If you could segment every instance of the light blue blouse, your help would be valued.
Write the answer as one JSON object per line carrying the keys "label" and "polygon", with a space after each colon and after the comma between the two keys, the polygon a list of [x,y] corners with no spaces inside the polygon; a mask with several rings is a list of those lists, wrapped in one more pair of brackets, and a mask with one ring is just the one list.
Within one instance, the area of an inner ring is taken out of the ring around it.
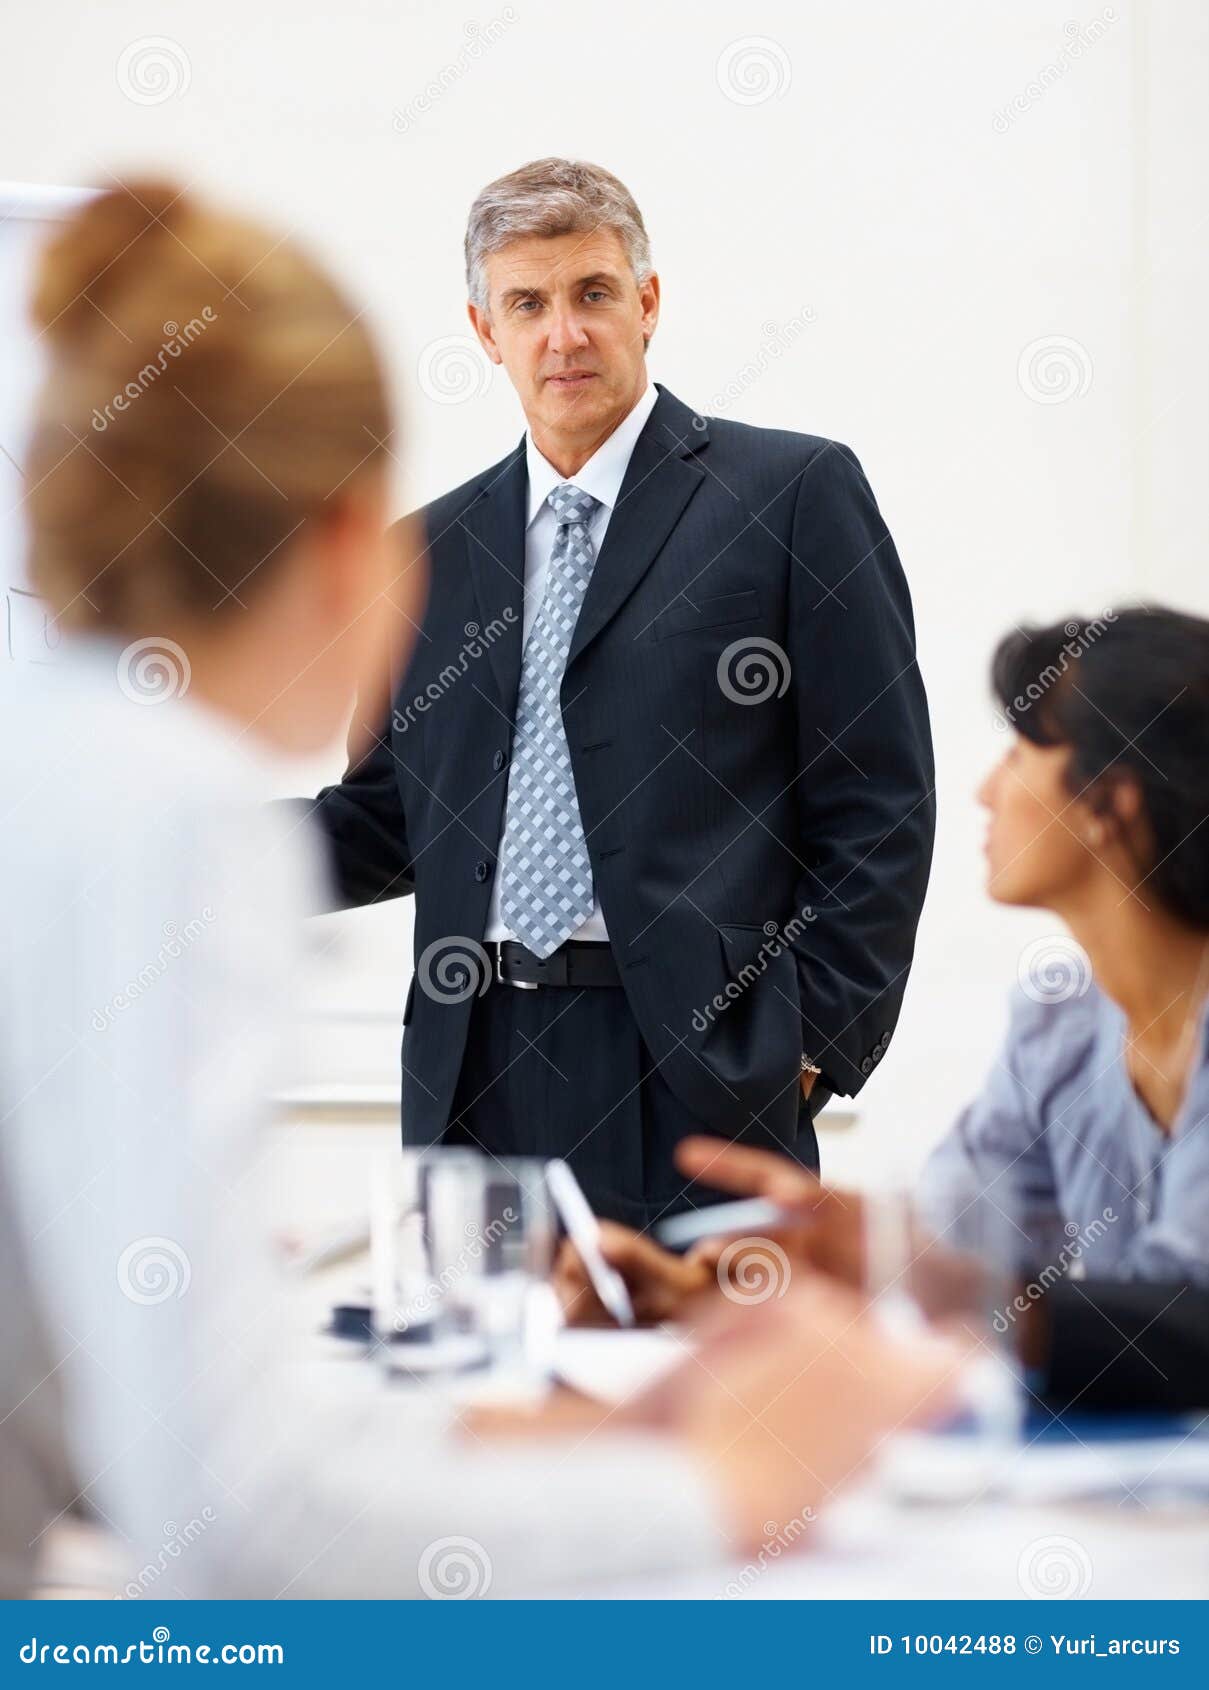
{"label": "light blue blouse", "polygon": [[1198,1021],[1191,1074],[1182,1104],[1169,1132],[1160,1128],[1134,1090],[1124,1063],[1124,1013],[1093,984],[1065,1001],[1038,1003],[1019,990],[1014,998],[1008,1038],[981,1094],[967,1107],[926,1164],[921,1183],[922,1206],[936,1219],[989,1197],[1007,1213],[1015,1236],[1053,1239],[1055,1216],[1068,1258],[1089,1275],[1209,1283],[1209,1004]]}

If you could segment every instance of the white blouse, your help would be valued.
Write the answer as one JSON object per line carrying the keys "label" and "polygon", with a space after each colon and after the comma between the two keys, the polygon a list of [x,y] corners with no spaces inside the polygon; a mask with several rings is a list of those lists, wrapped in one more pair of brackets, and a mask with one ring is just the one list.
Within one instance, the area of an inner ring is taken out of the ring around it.
{"label": "white blouse", "polygon": [[[580,1449],[467,1448],[419,1400],[383,1387],[317,1393],[287,1335],[290,1301],[267,1244],[264,1187],[274,1176],[268,1100],[283,1075],[292,1000],[306,962],[301,915],[314,905],[310,830],[263,803],[267,774],[254,746],[187,695],[147,702],[117,646],[80,644],[65,664],[2,682],[0,754],[0,1206],[5,1297],[18,1297],[25,1341],[6,1351],[0,1388],[0,1451],[41,1474],[51,1515],[79,1500],[111,1524],[139,1567],[188,1521],[205,1523],[172,1563],[167,1595],[402,1597],[423,1593],[420,1562],[440,1538],[471,1538],[490,1566],[492,1594],[691,1565],[726,1553],[702,1475],[662,1439],[594,1437]],[[32,1537],[20,1512],[5,1510],[3,1531],[11,1569]],[[40,1448],[61,1395],[67,1428],[61,1464]]]}

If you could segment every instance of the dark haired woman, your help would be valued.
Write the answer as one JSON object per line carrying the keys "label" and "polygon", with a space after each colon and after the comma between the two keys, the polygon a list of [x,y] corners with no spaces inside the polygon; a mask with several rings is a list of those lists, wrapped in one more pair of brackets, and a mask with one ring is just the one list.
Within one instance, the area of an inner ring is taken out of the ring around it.
{"label": "dark haired woman", "polygon": [[1167,609],[1143,607],[1083,623],[1024,630],[1003,641],[993,662],[993,688],[1014,730],[1012,741],[979,793],[991,816],[986,843],[989,894],[999,902],[1045,908],[1061,920],[1071,936],[1026,950],[1008,1038],[981,1095],[965,1110],[927,1165],[922,1184],[950,1206],[963,1190],[1000,1193],[1004,1208],[1030,1237],[1056,1214],[1071,1251],[1094,1274],[1209,1282],[1209,769],[1209,621]]}
{"label": "dark haired woman", "polygon": [[[1013,740],[979,792],[988,811],[988,891],[998,902],[1047,908],[1070,934],[1026,947],[1007,1041],[980,1095],[965,1109],[929,1160],[919,1183],[920,1199],[942,1236],[983,1195],[1001,1211],[1016,1265],[1077,1267],[1103,1310],[1122,1306],[1121,1318],[1184,1356],[1171,1400],[1205,1401],[1203,1339],[1190,1350],[1184,1304],[1162,1334],[1158,1324],[1188,1286],[1209,1284],[1209,621],[1156,606],[1020,631],[1004,640],[993,659],[993,685]],[[709,1138],[691,1138],[678,1147],[677,1164],[687,1177],[737,1195],[759,1195],[801,1215],[804,1222],[777,1233],[788,1252],[835,1276],[859,1281],[863,1268],[860,1203],[850,1195],[828,1192],[786,1157]],[[671,1319],[689,1297],[716,1289],[717,1240],[680,1259],[621,1227],[604,1233],[605,1252],[625,1277],[640,1313]],[[581,1263],[564,1251],[558,1283],[570,1320],[589,1322],[601,1316]],[[1157,1307],[1141,1292],[1127,1312],[1110,1289],[1125,1280],[1149,1282]],[[1115,1368],[1111,1394],[1138,1400],[1137,1382]],[[1089,1391],[1106,1365],[1099,1359],[1078,1386]],[[1070,1298],[1050,1299],[1070,1331]]]}

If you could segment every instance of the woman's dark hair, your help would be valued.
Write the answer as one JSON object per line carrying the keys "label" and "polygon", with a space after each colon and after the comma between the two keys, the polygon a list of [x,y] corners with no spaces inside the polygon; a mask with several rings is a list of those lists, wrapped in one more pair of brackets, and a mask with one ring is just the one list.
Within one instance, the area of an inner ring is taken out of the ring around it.
{"label": "woman's dark hair", "polygon": [[1209,929],[1209,621],[1160,606],[1143,605],[1016,631],[1001,640],[992,660],[992,686],[1008,724],[1036,746],[1069,746],[1067,786],[1120,831],[1113,794],[1126,781],[1137,790],[1149,840],[1138,869],[1168,913],[1194,928]]}

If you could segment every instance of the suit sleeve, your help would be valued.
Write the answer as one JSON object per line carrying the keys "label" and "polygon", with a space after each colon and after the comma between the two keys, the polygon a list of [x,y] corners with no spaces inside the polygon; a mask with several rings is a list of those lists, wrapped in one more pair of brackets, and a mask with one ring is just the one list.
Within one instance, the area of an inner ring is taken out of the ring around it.
{"label": "suit sleeve", "polygon": [[1180,1283],[1101,1280],[1064,1280],[1048,1288],[1042,1301],[1047,1332],[1046,1353],[1035,1388],[1046,1401],[1060,1407],[1183,1410],[1209,1406],[1209,1290]]}
{"label": "suit sleeve", "polygon": [[808,464],[800,480],[793,517],[788,628],[798,734],[799,905],[812,913],[796,947],[803,1023],[803,1051],[823,1069],[824,1083],[833,1090],[853,1096],[881,1058],[901,1005],[930,867],[935,820],[934,770],[927,701],[917,663],[911,602],[902,566],[860,465],[848,447],[828,442]]}
{"label": "suit sleeve", "polygon": [[413,893],[415,884],[403,806],[397,779],[389,723],[376,735],[369,750],[349,767],[340,783],[323,788],[313,800],[285,800],[292,814],[316,823],[325,837],[331,909],[358,907]]}

